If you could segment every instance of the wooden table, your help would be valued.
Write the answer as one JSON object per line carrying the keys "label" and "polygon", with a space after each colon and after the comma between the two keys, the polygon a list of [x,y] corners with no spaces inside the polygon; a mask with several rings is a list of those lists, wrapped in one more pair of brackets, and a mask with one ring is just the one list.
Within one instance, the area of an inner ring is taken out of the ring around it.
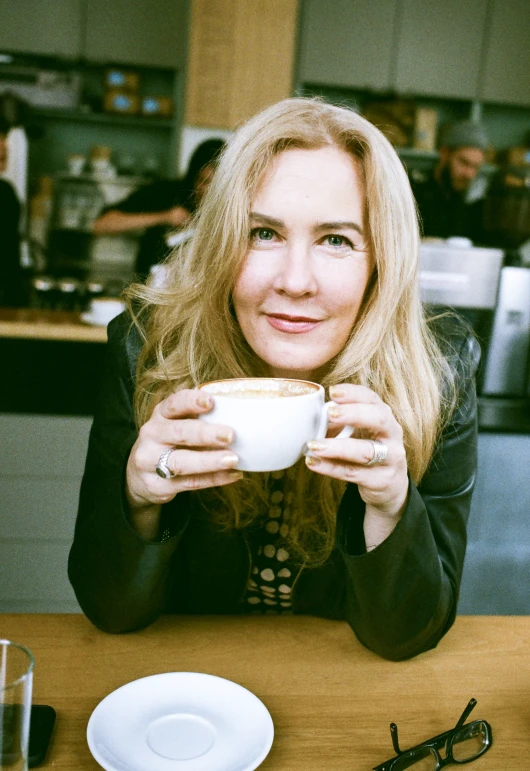
{"label": "wooden table", "polygon": [[397,722],[403,749],[452,727],[473,695],[478,702],[470,719],[483,718],[492,724],[493,748],[468,768],[480,771],[515,771],[529,767],[530,723],[530,617],[461,617],[437,648],[406,662],[387,662],[361,646],[345,623],[300,616],[272,617],[164,617],[146,630],[126,635],[108,635],[97,630],[82,615],[4,615],[0,617],[0,636],[26,644],[35,654],[34,703],[49,703],[57,709],[57,727],[45,767],[65,771],[96,771],[99,767],[88,751],[85,735],[89,716],[100,700],[114,689],[139,677],[171,671],[200,671],[228,678],[251,690],[266,704],[275,724],[275,737],[271,752],[259,769],[285,771],[365,771],[393,756],[388,723]]}
{"label": "wooden table", "polygon": [[107,331],[105,326],[94,326],[84,323],[81,319],[79,313],[49,310],[0,308],[0,337],[41,340],[59,340],[73,342],[107,342]]}

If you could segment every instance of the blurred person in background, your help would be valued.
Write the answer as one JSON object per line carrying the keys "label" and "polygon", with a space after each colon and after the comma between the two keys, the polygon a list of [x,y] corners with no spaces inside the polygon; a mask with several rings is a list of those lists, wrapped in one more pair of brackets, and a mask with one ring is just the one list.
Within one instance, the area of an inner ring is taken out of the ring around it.
{"label": "blurred person in background", "polygon": [[[161,262],[167,255],[170,248],[178,245],[192,234],[184,229],[202,199],[213,176],[217,159],[225,144],[222,139],[209,139],[199,145],[191,156],[186,174],[182,180],[158,180],[146,185],[135,191],[122,201],[106,208],[94,222],[93,229],[94,234],[119,234],[144,229],[136,260],[135,271],[139,280],[145,280],[149,274],[151,267]],[[180,232],[180,238],[174,236],[178,228]]]}
{"label": "blurred person in background", "polygon": [[[24,303],[24,273],[20,261],[20,236],[19,232],[21,211],[21,205],[13,187],[8,180],[0,177],[0,306],[7,307],[21,307]],[[7,163],[7,137],[10,127],[6,121],[0,117],[0,175],[5,171]]]}
{"label": "blurred person in background", "polygon": [[485,152],[489,144],[487,135],[479,124],[468,121],[462,121],[452,125],[446,133],[439,148],[440,160],[431,173],[421,181],[411,181],[412,189],[418,206],[423,236],[428,237],[448,238],[453,237],[466,237],[474,243],[482,243],[484,239],[483,226],[483,199],[470,202],[468,198],[469,190],[485,161]]}

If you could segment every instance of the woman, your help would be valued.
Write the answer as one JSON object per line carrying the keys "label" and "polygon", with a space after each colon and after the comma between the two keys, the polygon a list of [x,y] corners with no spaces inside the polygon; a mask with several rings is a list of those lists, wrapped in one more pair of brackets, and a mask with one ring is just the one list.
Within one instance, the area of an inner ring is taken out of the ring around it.
{"label": "woman", "polygon": [[[117,632],[141,628],[166,611],[192,613],[294,612],[346,619],[364,645],[391,659],[407,658],[436,645],[454,621],[465,548],[465,527],[476,468],[475,341],[448,323],[427,326],[417,292],[418,226],[411,190],[401,162],[382,133],[354,112],[309,99],[288,99],[264,111],[238,130],[226,149],[195,222],[196,233],[183,258],[169,260],[166,288],[138,287],[130,293],[134,326],[123,316],[109,327],[109,369],[91,435],[69,572],[81,607],[98,627]],[[336,403],[327,439],[310,445],[307,457],[283,473],[241,475],[231,446],[233,429],[195,419],[213,408],[210,398],[195,387],[203,381],[251,375],[302,378],[323,383]],[[345,424],[356,428],[351,439],[333,439]]]}

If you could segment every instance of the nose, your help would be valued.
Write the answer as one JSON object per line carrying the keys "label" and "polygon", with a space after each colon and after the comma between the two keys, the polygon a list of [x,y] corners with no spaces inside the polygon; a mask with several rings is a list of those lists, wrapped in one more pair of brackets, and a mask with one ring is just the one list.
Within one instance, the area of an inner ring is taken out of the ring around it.
{"label": "nose", "polygon": [[293,297],[312,296],[316,294],[318,286],[315,271],[315,267],[310,245],[303,242],[288,245],[282,255],[275,281],[275,290]]}

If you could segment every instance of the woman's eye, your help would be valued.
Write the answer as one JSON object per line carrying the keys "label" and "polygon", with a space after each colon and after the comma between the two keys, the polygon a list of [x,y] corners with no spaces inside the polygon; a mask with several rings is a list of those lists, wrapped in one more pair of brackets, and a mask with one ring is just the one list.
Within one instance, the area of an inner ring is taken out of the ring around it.
{"label": "woman's eye", "polygon": [[261,240],[263,240],[268,241],[273,239],[274,235],[273,231],[269,229],[264,228],[260,228],[257,232],[257,237]]}
{"label": "woman's eye", "polygon": [[254,228],[250,234],[251,240],[256,243],[270,242],[274,240],[275,236],[275,232],[271,229],[267,228]]}
{"label": "woman's eye", "polygon": [[337,235],[328,235],[325,239],[330,246],[335,247],[339,247],[337,248],[344,247],[353,248],[353,244],[350,240],[343,236]]}

